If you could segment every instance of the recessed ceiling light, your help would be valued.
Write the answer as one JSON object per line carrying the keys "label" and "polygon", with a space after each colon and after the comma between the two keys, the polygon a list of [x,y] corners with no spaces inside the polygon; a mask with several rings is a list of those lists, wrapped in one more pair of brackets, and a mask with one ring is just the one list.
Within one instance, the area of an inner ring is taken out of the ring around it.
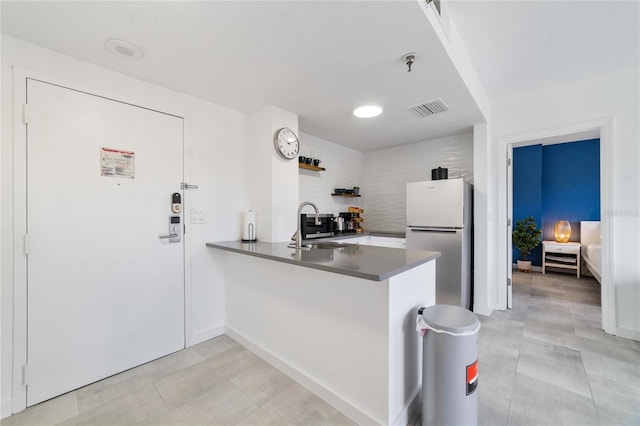
{"label": "recessed ceiling light", "polygon": [[372,105],[368,105],[366,106],[358,107],[353,111],[353,115],[360,118],[369,118],[377,116],[382,113],[382,108],[378,106]]}
{"label": "recessed ceiling light", "polygon": [[139,59],[143,57],[143,54],[140,48],[132,43],[123,40],[115,39],[110,39],[105,42],[105,48],[113,53],[133,59]]}

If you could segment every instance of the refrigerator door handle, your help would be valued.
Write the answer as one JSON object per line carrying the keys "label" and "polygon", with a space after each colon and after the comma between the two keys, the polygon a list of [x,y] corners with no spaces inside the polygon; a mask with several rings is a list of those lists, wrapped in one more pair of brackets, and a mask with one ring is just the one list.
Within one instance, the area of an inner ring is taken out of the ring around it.
{"label": "refrigerator door handle", "polygon": [[436,228],[426,227],[422,227],[420,228],[408,228],[409,231],[414,232],[435,232],[450,233],[454,233],[462,229],[463,228]]}

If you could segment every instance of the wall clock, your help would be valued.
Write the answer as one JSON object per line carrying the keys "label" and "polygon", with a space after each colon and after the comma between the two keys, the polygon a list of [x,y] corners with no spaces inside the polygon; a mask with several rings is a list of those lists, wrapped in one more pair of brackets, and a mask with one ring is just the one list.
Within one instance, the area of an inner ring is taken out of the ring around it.
{"label": "wall clock", "polygon": [[289,160],[294,158],[298,155],[300,144],[297,135],[290,129],[285,127],[276,131],[274,138],[274,145],[276,150],[280,155],[282,157]]}

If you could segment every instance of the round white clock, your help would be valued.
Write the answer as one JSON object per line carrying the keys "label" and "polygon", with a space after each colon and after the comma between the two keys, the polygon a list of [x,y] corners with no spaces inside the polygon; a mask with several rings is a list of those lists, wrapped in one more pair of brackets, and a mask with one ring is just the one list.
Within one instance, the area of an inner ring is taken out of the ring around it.
{"label": "round white clock", "polygon": [[297,135],[290,129],[285,127],[276,131],[274,138],[274,145],[277,152],[284,158],[289,160],[294,158],[298,155],[300,144]]}

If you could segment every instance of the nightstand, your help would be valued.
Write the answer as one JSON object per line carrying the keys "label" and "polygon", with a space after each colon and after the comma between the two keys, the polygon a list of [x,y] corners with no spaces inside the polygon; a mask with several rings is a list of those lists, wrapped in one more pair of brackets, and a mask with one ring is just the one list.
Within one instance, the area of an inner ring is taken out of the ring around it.
{"label": "nightstand", "polygon": [[543,241],[543,254],[542,271],[544,275],[547,266],[548,267],[561,268],[575,270],[578,278],[580,278],[581,248],[581,244],[576,242],[559,243],[555,241]]}

